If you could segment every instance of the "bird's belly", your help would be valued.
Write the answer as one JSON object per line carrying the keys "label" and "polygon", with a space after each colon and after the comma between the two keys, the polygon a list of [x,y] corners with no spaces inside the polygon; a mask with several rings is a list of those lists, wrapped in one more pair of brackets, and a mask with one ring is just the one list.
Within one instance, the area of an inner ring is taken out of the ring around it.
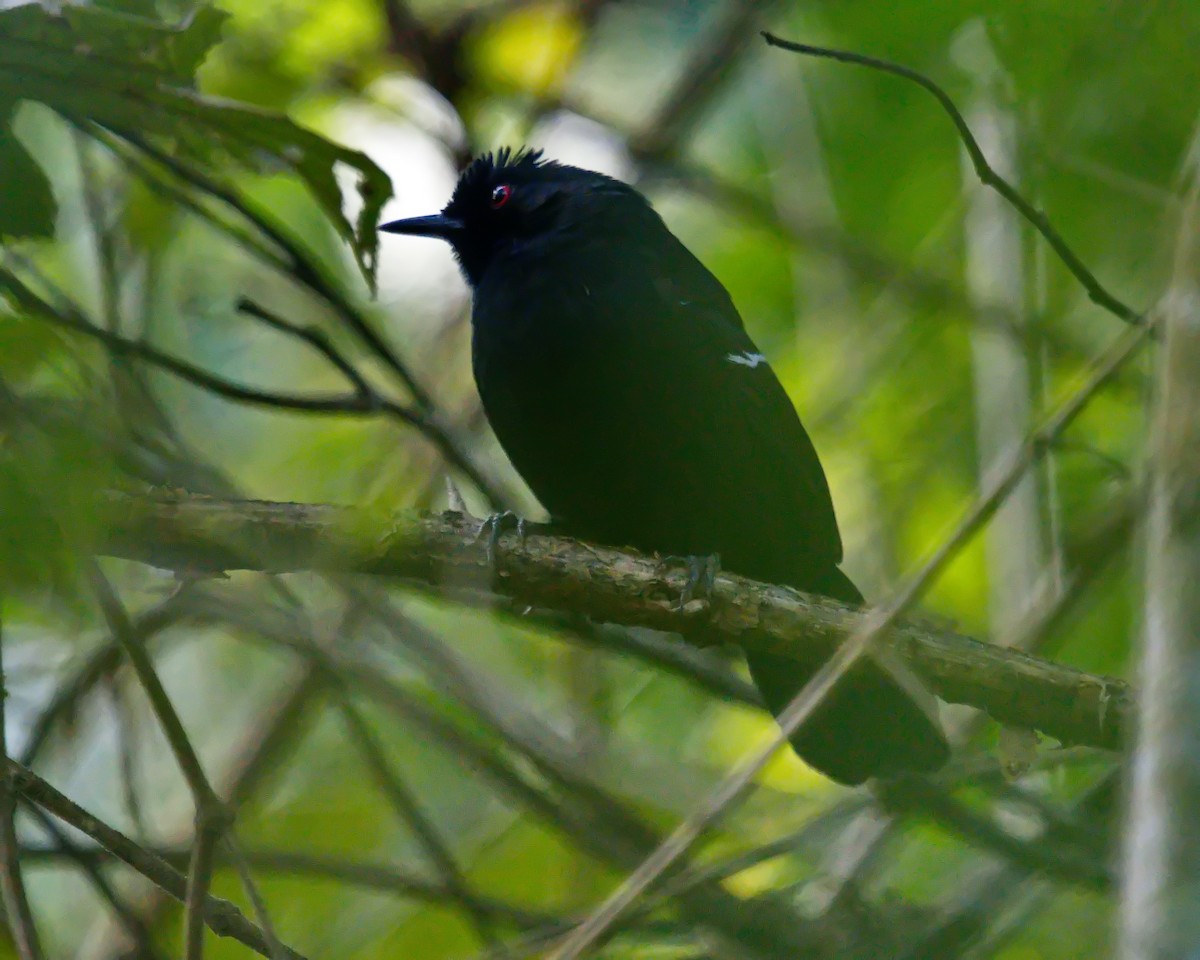
{"label": "bird's belly", "polygon": [[[636,486],[636,445],[625,425],[627,414],[579,365],[544,355],[504,364],[502,373],[476,367],[477,382],[489,423],[516,469],[553,518],[577,528],[581,535],[602,539],[602,532],[612,532],[611,518],[614,504],[630,495]],[[488,367],[498,359],[489,356]]]}

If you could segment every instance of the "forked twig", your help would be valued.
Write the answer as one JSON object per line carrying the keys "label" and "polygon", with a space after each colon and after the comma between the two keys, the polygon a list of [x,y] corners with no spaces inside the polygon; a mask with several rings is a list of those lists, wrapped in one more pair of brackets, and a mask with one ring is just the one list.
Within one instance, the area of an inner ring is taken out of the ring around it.
{"label": "forked twig", "polygon": [[[200,960],[203,954],[208,899],[217,846],[225,839],[233,848],[235,842],[228,832],[234,818],[212,786],[195,749],[148,653],[137,637],[131,620],[115,590],[93,559],[89,579],[109,628],[121,643],[187,783],[195,805],[195,835],[185,897],[185,957],[189,960]],[[260,921],[271,958],[278,960],[284,952],[262,907],[262,901],[248,872],[241,873],[253,906],[260,912]]]}
{"label": "forked twig", "polygon": [[[158,855],[148,850],[82,808],[32,771],[10,758],[5,760],[4,775],[10,778],[23,796],[89,837],[111,854],[151,881],[154,885],[182,904],[186,898],[187,878]],[[205,917],[207,926],[220,936],[232,937],[265,957],[276,958],[263,931],[253,923],[231,902],[209,895],[205,903]],[[287,947],[281,947],[281,956],[287,960],[304,960],[301,955]]]}

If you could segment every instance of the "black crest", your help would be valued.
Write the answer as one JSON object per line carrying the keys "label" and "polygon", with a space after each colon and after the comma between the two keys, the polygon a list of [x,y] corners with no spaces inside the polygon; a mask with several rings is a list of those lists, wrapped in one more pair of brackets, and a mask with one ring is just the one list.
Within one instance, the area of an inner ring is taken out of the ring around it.
{"label": "black crest", "polygon": [[445,211],[462,216],[472,209],[485,207],[494,187],[501,183],[519,185],[551,179],[568,169],[555,161],[544,159],[542,150],[522,148],[516,150],[506,147],[477,156],[462,173]]}

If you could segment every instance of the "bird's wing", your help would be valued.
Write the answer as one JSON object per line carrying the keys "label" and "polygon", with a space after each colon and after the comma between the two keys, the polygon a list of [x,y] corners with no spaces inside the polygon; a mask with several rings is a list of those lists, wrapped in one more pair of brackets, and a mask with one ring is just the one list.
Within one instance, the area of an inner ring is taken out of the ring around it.
{"label": "bird's wing", "polygon": [[640,279],[629,277],[626,301],[637,315],[627,355],[643,357],[629,373],[638,378],[641,408],[653,412],[672,462],[688,465],[690,476],[678,482],[708,488],[707,498],[692,489],[679,494],[708,502],[727,515],[722,525],[720,540],[755,554],[739,564],[746,573],[785,580],[795,578],[789,571],[826,570],[841,560],[842,548],[828,485],[814,446],[773,369],[750,338],[726,290],[681,244],[664,253],[666,263],[645,262]]}

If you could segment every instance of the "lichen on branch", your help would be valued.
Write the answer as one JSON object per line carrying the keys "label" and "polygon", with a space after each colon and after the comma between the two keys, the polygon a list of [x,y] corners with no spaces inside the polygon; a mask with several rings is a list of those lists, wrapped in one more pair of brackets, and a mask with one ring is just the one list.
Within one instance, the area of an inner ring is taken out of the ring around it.
{"label": "lichen on branch", "polygon": [[[830,653],[863,614],[834,600],[721,572],[708,598],[679,605],[687,571],[636,552],[595,545],[533,529],[524,539],[511,531],[500,535],[491,561],[477,519],[455,512],[437,514],[389,513],[343,506],[216,499],[189,496],[148,498],[110,496],[100,553],[171,569],[202,570],[318,571],[392,576],[455,592],[473,591],[506,597],[521,604],[583,614],[602,621],[678,632],[700,642],[725,642],[805,660]],[[916,619],[905,619],[881,641],[885,648],[902,659],[942,700],[976,706],[1004,724],[1032,729],[1065,743],[1117,749],[1125,732],[1134,698],[1126,683],[983,642]]]}

